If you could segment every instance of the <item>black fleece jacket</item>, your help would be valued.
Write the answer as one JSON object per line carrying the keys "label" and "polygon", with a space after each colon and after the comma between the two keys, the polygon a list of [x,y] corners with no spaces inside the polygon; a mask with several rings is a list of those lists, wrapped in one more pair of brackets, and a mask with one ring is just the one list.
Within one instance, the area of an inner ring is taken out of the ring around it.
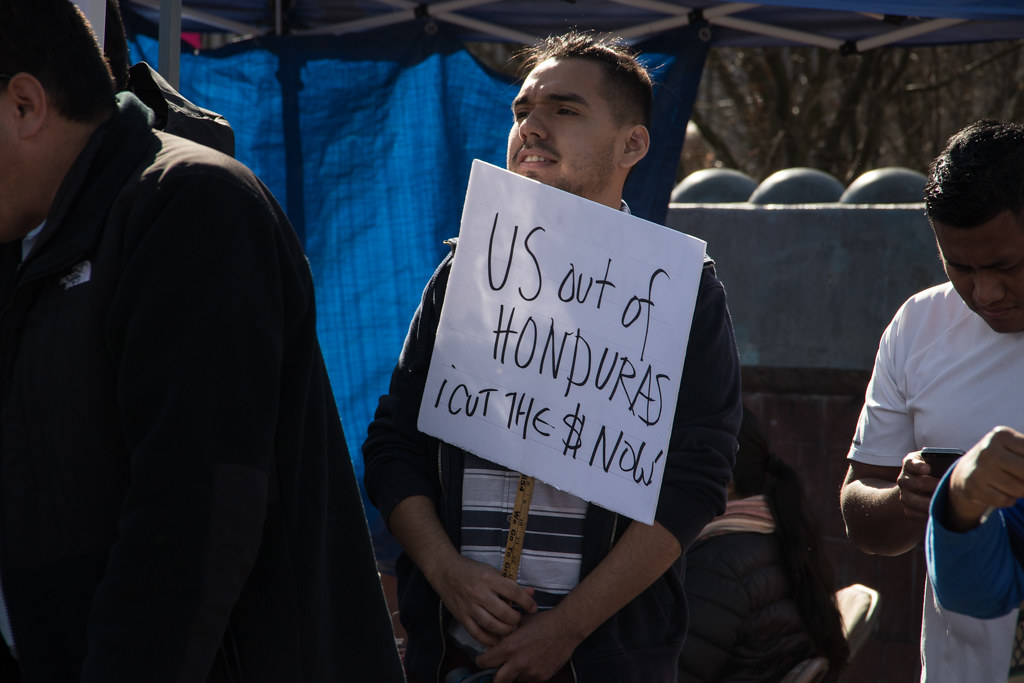
{"label": "black fleece jacket", "polygon": [[402,676],[356,483],[316,337],[312,278],[291,226],[268,191],[241,163],[194,143],[150,130],[151,113],[131,94],[121,94],[117,113],[97,130],[65,179],[33,251],[20,266],[20,243],[0,247],[0,416],[0,573],[25,682],[250,681],[400,681]]}

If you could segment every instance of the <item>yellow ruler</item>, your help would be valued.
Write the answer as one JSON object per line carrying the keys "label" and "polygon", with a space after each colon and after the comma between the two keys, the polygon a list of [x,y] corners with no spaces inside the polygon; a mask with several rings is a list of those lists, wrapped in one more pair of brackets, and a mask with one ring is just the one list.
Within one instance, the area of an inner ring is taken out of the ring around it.
{"label": "yellow ruler", "polygon": [[535,481],[534,477],[524,475],[520,475],[519,484],[509,529],[503,562],[502,575],[515,581],[517,578],[523,547],[527,522]]}

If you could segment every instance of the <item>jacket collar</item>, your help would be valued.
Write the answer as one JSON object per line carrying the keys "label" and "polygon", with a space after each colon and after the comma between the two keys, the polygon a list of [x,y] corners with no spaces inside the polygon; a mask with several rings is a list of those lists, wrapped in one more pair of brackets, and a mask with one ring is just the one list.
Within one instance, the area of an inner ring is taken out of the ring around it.
{"label": "jacket collar", "polygon": [[64,178],[48,214],[45,226],[38,236],[26,266],[31,265],[33,270],[65,265],[68,258],[74,258],[89,249],[97,239],[114,200],[146,154],[154,154],[154,147],[147,142],[155,135],[151,132],[152,112],[130,93],[118,93],[118,105],[113,115],[96,129]]}

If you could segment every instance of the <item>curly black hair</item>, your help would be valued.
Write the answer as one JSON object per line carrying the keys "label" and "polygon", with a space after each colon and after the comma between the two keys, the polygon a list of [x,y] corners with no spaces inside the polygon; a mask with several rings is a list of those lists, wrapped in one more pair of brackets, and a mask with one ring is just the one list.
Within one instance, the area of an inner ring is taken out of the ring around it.
{"label": "curly black hair", "polygon": [[933,161],[925,189],[925,201],[930,221],[957,228],[972,228],[988,222],[1004,211],[1019,214],[1024,206],[1024,125],[991,120],[980,120],[964,128],[949,139],[943,152]]}

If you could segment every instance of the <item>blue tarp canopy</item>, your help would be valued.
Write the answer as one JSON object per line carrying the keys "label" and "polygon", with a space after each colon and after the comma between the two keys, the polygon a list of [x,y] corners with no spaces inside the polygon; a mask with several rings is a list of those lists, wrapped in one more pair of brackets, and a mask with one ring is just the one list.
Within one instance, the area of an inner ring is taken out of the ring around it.
{"label": "blue tarp canopy", "polygon": [[[225,115],[235,129],[237,156],[269,186],[291,218],[309,256],[317,291],[320,338],[357,475],[363,470],[359,449],[380,394],[384,392],[422,288],[447,249],[442,240],[457,234],[470,166],[475,157],[502,167],[516,84],[479,64],[464,47],[464,40],[529,39],[577,26],[617,31],[635,42],[656,80],[652,152],[631,177],[625,195],[636,215],[663,222],[685,132],[708,48],[718,44],[816,44],[851,52],[886,43],[953,42],[1014,38],[1024,35],[1024,7],[1013,1],[850,2],[794,0],[748,4],[695,1],[686,5],[660,0],[438,0],[418,4],[404,0],[295,0],[277,6],[266,0],[187,0],[180,16],[184,30],[226,30],[252,37],[215,50],[180,53],[180,90],[189,100]],[[161,49],[158,33],[160,0],[123,1],[133,60],[159,65]],[[395,554],[378,515],[367,508],[384,567]]]}
{"label": "blue tarp canopy", "polygon": [[[457,235],[471,163],[475,157],[503,167],[516,84],[482,66],[445,27],[429,33],[413,23],[345,36],[273,36],[244,41],[219,49],[181,55],[180,90],[187,98],[228,118],[236,133],[236,156],[256,172],[283,205],[305,246],[316,286],[319,336],[356,472],[361,475],[360,447],[380,395],[384,393],[422,289],[447,249],[442,240]],[[707,49],[694,27],[685,27],[645,43],[645,59],[659,81],[654,128],[662,154],[651,154],[633,176],[627,198],[636,214],[661,222],[664,217],[687,122]],[[157,62],[158,41],[128,16],[132,61]],[[395,554],[376,511],[368,506],[368,513],[384,564]]]}

